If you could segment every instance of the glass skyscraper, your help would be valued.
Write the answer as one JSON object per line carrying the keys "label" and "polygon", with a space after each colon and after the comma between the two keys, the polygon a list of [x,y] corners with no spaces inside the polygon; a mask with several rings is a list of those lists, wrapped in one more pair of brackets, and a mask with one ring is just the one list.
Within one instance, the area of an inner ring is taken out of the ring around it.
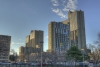
{"label": "glass skyscraper", "polygon": [[50,22],[48,26],[48,50],[51,51],[62,51],[68,49],[69,49],[69,25],[64,24],[61,22]]}

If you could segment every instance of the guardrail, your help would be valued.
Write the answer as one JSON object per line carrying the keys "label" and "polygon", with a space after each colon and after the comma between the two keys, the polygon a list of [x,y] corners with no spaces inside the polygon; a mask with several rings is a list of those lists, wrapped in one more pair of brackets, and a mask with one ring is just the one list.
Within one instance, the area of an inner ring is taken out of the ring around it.
{"label": "guardrail", "polygon": [[[38,65],[35,65],[23,64],[0,64],[0,67],[40,67],[42,66]],[[83,67],[83,65],[75,65],[77,66],[73,65],[67,65],[55,64],[45,64],[47,65],[41,67],[82,67]],[[88,65],[84,65],[85,66],[84,67],[88,67]],[[96,67],[100,67],[100,66],[93,66]]]}

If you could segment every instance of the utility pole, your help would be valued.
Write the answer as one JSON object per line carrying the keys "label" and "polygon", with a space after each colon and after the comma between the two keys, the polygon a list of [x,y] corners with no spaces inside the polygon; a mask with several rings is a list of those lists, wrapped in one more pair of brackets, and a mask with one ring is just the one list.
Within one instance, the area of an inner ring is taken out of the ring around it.
{"label": "utility pole", "polygon": [[42,53],[43,49],[42,51],[43,44],[43,41],[40,42],[40,43],[41,55],[41,67],[42,67]]}

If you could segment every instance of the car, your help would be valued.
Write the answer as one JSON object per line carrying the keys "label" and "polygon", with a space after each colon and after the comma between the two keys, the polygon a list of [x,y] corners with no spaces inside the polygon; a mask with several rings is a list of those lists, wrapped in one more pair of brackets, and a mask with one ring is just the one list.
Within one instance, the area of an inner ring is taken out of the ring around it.
{"label": "car", "polygon": [[89,67],[94,67],[94,64],[93,63],[89,63],[88,66]]}
{"label": "car", "polygon": [[9,65],[13,63],[8,62],[3,62],[0,64],[5,65]]}
{"label": "car", "polygon": [[18,65],[22,64],[20,63],[22,62],[17,62]]}
{"label": "car", "polygon": [[38,63],[31,63],[31,65],[38,65]]}
{"label": "car", "polygon": [[16,65],[19,64],[15,62],[11,64]]}
{"label": "car", "polygon": [[28,63],[21,62],[21,65],[26,65]]}
{"label": "car", "polygon": [[[46,63],[42,63],[42,66],[46,66]],[[41,63],[39,63],[38,66],[41,66]]]}
{"label": "car", "polygon": [[2,65],[2,62],[0,62],[0,65]]}

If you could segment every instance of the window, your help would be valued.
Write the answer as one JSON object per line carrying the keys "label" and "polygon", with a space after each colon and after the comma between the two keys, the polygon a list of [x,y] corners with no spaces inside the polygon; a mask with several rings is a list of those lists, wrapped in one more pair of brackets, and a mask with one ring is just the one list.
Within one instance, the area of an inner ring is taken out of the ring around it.
{"label": "window", "polygon": [[55,28],[56,30],[56,34],[57,32],[57,28]]}
{"label": "window", "polygon": [[62,24],[60,22],[60,28],[62,28]]}
{"label": "window", "polygon": [[56,29],[56,25],[55,23],[55,27]]}

